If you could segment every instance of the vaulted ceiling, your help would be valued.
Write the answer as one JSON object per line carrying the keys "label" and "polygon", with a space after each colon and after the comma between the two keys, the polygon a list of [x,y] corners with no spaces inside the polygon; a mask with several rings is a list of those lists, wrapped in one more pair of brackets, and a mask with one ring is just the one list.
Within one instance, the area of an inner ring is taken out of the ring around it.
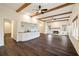
{"label": "vaulted ceiling", "polygon": [[[1,5],[5,6],[9,8],[22,15],[28,15],[32,17],[36,17],[40,20],[44,21],[55,20],[55,21],[58,20],[68,20],[69,19],[72,12],[71,13],[72,7],[74,3],[3,3],[1,4],[0,5]],[[40,14],[42,13],[36,14],[36,10],[37,10],[39,5],[43,6],[40,8],[44,9],[45,8],[49,10],[45,13],[43,14]]]}

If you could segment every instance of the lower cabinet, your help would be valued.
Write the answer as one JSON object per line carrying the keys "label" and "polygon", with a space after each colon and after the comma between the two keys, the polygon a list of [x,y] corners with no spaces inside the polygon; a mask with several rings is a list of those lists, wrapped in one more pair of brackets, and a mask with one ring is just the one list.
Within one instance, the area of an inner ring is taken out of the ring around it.
{"label": "lower cabinet", "polygon": [[40,36],[40,33],[38,32],[28,32],[26,33],[20,33],[19,36],[19,41],[26,41],[31,40]]}

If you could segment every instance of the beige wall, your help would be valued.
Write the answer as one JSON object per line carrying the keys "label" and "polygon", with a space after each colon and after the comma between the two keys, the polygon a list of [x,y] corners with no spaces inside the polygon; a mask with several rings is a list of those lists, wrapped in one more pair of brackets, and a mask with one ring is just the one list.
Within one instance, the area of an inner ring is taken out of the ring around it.
{"label": "beige wall", "polygon": [[39,32],[41,33],[45,33],[45,22],[41,21],[39,21]]}
{"label": "beige wall", "polygon": [[3,32],[7,33],[11,33],[11,22],[7,21],[6,20],[4,24],[5,30],[4,28],[5,31]]}

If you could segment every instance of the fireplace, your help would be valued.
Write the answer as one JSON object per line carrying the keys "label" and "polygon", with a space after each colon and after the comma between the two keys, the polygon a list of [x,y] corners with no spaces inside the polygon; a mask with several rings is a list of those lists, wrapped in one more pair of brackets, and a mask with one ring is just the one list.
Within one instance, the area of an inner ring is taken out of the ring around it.
{"label": "fireplace", "polygon": [[59,34],[59,31],[53,31],[53,34]]}

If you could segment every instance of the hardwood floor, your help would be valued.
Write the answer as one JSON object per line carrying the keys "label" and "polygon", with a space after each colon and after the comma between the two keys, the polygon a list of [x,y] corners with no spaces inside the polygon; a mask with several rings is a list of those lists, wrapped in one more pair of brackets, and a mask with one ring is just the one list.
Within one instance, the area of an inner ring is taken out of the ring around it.
{"label": "hardwood floor", "polygon": [[5,47],[0,47],[0,55],[7,56],[77,56],[78,55],[75,50],[72,44],[67,36],[62,36],[48,35],[41,34],[39,38],[36,38],[32,40],[24,42],[20,42],[16,43],[16,41],[11,38],[9,34],[9,37],[7,34],[5,37]]}

